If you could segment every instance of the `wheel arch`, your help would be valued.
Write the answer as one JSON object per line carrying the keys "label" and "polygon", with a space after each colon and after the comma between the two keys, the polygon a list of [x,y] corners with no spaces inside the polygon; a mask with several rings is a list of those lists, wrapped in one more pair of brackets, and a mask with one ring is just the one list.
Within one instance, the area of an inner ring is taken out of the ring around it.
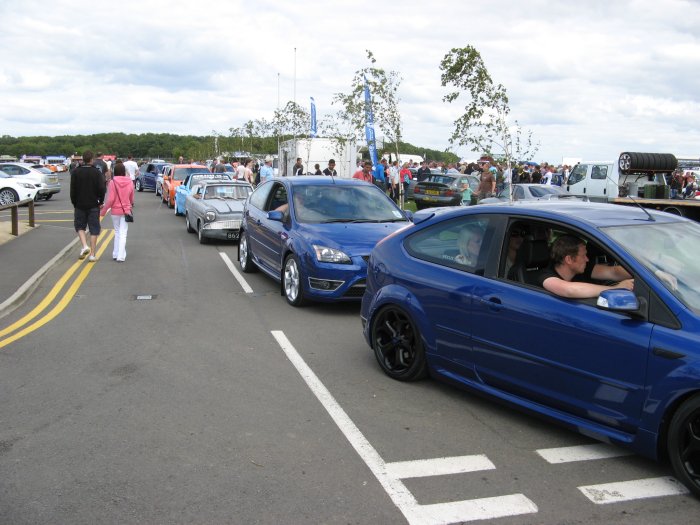
{"label": "wheel arch", "polygon": [[384,307],[391,306],[400,308],[408,314],[419,331],[428,362],[430,363],[430,356],[435,353],[435,342],[436,340],[433,329],[428,321],[429,318],[416,297],[407,289],[397,284],[391,284],[381,288],[375,293],[368,311],[367,320],[367,325],[369,333],[368,341],[370,346],[373,350],[371,339],[371,331],[377,315]]}
{"label": "wheel arch", "polygon": [[697,395],[700,395],[700,388],[689,390],[682,393],[672,400],[667,406],[662,417],[659,425],[656,451],[657,457],[666,460],[668,456],[667,450],[668,440],[668,433],[669,427],[674,416],[681,406],[689,399]]}

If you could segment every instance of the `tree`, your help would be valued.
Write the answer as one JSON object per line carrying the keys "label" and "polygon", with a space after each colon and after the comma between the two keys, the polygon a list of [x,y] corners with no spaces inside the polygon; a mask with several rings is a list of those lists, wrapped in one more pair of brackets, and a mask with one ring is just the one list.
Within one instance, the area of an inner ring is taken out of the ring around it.
{"label": "tree", "polygon": [[309,111],[307,111],[297,103],[289,100],[282,109],[276,109],[273,116],[273,121],[272,125],[278,136],[289,135],[296,137],[308,137],[310,134],[310,126],[311,116]]}
{"label": "tree", "polygon": [[372,98],[371,105],[376,125],[380,131],[392,144],[397,155],[402,137],[402,122],[399,107],[398,89],[402,80],[400,74],[394,71],[387,72],[383,69],[375,66],[376,60],[371,50],[366,50],[369,66],[356,71],[352,80],[350,94],[336,93],[333,98],[333,103],[338,103],[341,107],[337,120],[345,120],[350,122],[350,129],[357,139],[364,137],[366,110],[364,93],[365,79],[369,87]]}
{"label": "tree", "polygon": [[[525,141],[522,140],[522,130],[517,120],[512,127],[508,122],[510,111],[509,102],[505,87],[501,84],[495,85],[478,51],[472,45],[462,48],[453,48],[443,59],[440,65],[442,86],[452,86],[457,89],[444,96],[443,101],[451,103],[459,98],[463,91],[467,92],[469,99],[465,107],[465,113],[454,122],[455,128],[450,139],[450,143],[471,147],[472,151],[497,156],[503,156],[509,165],[516,154],[517,160],[531,160],[539,148],[539,144],[532,146],[532,131],[527,132]],[[515,133],[515,150],[513,135]]]}

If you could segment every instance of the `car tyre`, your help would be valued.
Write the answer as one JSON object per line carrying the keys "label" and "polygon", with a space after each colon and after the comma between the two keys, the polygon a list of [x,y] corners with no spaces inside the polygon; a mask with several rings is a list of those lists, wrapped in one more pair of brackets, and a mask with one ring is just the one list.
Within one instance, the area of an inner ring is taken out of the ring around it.
{"label": "car tyre", "polygon": [[669,426],[667,438],[667,447],[668,455],[676,477],[696,495],[700,497],[700,394],[696,394],[681,405],[674,415]]}
{"label": "car tyre", "polygon": [[374,350],[375,356],[382,370],[391,378],[401,381],[414,381],[425,378],[428,374],[427,362],[421,336],[415,324],[407,313],[402,309],[393,305],[382,307],[374,317],[371,329],[371,345]]}
{"label": "car tyre", "polygon": [[135,187],[136,191],[141,192],[143,191],[143,187],[141,182],[138,178],[135,183]]}
{"label": "car tyre", "polygon": [[303,278],[298,260],[294,254],[290,254],[285,258],[282,277],[282,285],[283,291],[288,303],[293,306],[298,307],[303,305],[307,302],[304,295],[303,284]]}
{"label": "car tyre", "polygon": [[197,230],[198,238],[200,244],[207,244],[208,240],[203,234],[203,228],[200,221],[199,223],[198,221],[198,226]]}
{"label": "car tyre", "polygon": [[0,205],[12,204],[19,201],[19,196],[16,191],[11,188],[5,188],[0,191]]}
{"label": "car tyre", "polygon": [[238,258],[241,269],[244,273],[254,273],[257,269],[250,252],[250,247],[248,238],[244,231],[241,231],[238,249]]}
{"label": "car tyre", "polygon": [[190,221],[189,216],[186,212],[185,217],[185,221],[186,229],[188,233],[195,233],[196,229],[192,228]]}
{"label": "car tyre", "polygon": [[167,206],[172,209],[174,206],[174,205],[171,198],[170,199],[170,195],[168,192],[167,202]]}
{"label": "car tyre", "polygon": [[175,201],[174,210],[175,216],[179,216],[181,215],[178,211],[177,204]]}
{"label": "car tyre", "polygon": [[48,195],[44,195],[46,196],[44,197],[46,201],[50,200],[52,198],[53,194],[46,194]]}

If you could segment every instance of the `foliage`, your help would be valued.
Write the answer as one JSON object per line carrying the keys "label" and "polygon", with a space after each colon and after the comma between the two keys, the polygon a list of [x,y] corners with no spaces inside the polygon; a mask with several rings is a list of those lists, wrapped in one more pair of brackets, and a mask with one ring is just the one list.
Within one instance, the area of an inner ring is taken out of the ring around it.
{"label": "foliage", "polygon": [[[522,131],[516,120],[512,129],[508,122],[510,111],[509,102],[505,87],[501,84],[495,85],[478,51],[472,45],[461,48],[453,48],[443,59],[440,65],[442,86],[452,86],[456,89],[443,97],[443,101],[453,103],[465,92],[469,98],[465,106],[465,113],[454,122],[455,127],[449,143],[472,147],[472,151],[492,155],[502,154],[508,162],[516,155],[518,160],[530,160],[539,148],[539,143],[533,147],[531,130],[526,135],[526,139],[522,141]],[[515,147],[513,134],[515,132]]]}
{"label": "foliage", "polygon": [[395,153],[399,154],[399,146],[402,136],[402,122],[398,105],[400,101],[398,97],[398,88],[403,78],[395,71],[387,72],[383,69],[375,66],[376,60],[371,50],[365,50],[371,65],[356,71],[351,82],[351,90],[348,94],[336,93],[333,98],[333,103],[338,103],[341,108],[336,118],[350,123],[350,129],[356,140],[364,137],[366,111],[364,94],[365,78],[371,94],[371,105],[375,124],[379,130],[395,147]]}

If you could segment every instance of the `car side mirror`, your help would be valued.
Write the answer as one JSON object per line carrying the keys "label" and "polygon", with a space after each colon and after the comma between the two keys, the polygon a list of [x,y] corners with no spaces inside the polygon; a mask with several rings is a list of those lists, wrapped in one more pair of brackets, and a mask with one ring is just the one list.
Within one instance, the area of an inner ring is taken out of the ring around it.
{"label": "car side mirror", "polygon": [[269,220],[283,222],[284,218],[284,213],[281,211],[273,210],[268,212],[267,217]]}
{"label": "car side mirror", "polygon": [[619,312],[627,312],[631,313],[639,311],[640,307],[640,304],[636,296],[632,291],[625,289],[604,290],[599,296],[596,304],[598,308]]}

